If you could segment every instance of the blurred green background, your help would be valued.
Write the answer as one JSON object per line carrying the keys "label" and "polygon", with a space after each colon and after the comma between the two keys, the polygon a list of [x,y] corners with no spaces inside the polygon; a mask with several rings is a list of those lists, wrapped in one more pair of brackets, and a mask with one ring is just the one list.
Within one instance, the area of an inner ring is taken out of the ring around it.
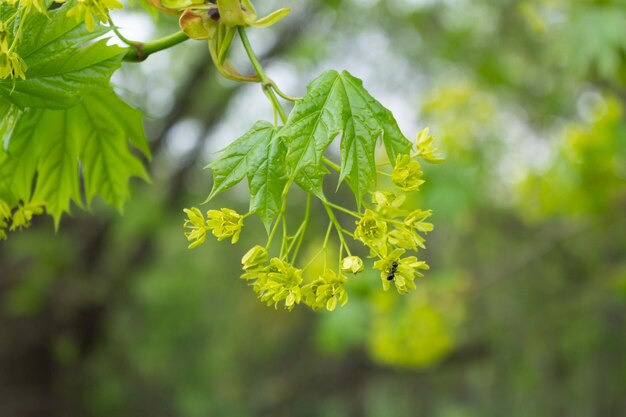
{"label": "blurred green background", "polygon": [[[39,219],[33,228],[0,244],[0,416],[217,417],[273,416],[458,417],[626,416],[626,1],[569,0],[305,0],[288,2],[293,14],[270,30],[250,30],[251,39],[270,75],[288,94],[303,95],[306,84],[325,69],[349,69],[384,104],[393,110],[407,136],[428,125],[447,155],[446,164],[427,167],[426,182],[413,204],[434,211],[435,231],[429,234],[423,255],[432,267],[410,296],[382,292],[376,272],[366,273],[351,281],[349,305],[332,313],[313,313],[301,307],[290,313],[263,306],[239,276],[241,255],[265,232],[257,220],[247,222],[239,246],[212,240],[190,252],[182,232],[183,208],[200,204],[211,189],[210,173],[202,169],[220,149],[261,118],[271,120],[272,112],[258,86],[240,86],[223,80],[212,70],[205,42],[191,42],[123,68],[114,78],[120,92],[147,114],[146,128],[154,153],[151,185],[136,181],[123,216],[101,205],[64,219],[55,235],[51,219]],[[145,40],[176,31],[176,21],[162,15],[157,21],[139,7],[113,15],[128,36]],[[228,193],[216,203],[246,212],[246,187]],[[261,14],[286,3],[258,0],[257,8]],[[234,49],[236,67],[247,68],[241,48]]]}

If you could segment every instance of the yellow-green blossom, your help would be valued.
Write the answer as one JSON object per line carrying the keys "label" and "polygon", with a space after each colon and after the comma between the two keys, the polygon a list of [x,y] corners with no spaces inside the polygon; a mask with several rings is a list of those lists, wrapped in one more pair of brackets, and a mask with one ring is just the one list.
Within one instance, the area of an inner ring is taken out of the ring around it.
{"label": "yellow-green blossom", "polygon": [[424,221],[432,215],[432,210],[419,210],[419,209],[408,214],[404,221],[404,224],[409,227],[415,229],[420,232],[431,232],[434,228],[433,224]]}
{"label": "yellow-green blossom", "polygon": [[363,271],[364,267],[363,261],[360,257],[356,256],[349,256],[342,259],[341,266],[341,271],[346,272],[351,272],[352,274],[356,274]]}
{"label": "yellow-green blossom", "polygon": [[300,303],[302,298],[301,286],[302,280],[302,270],[296,268],[284,261],[278,258],[272,258],[269,265],[258,272],[256,280],[253,284],[253,289],[259,296],[260,300],[268,305],[273,305],[277,308],[278,305],[282,300],[286,309],[291,311],[295,305]]}
{"label": "yellow-green blossom", "polygon": [[[40,13],[46,14],[46,4],[44,0],[5,0],[6,4],[13,5],[18,4],[19,8],[24,9],[29,9],[28,12],[32,9],[36,10]],[[2,2],[0,0],[0,5]]]}
{"label": "yellow-green blossom", "polygon": [[386,241],[387,226],[386,222],[377,219],[374,213],[370,210],[366,210],[364,215],[357,223],[356,221],[357,226],[354,233],[354,237],[362,242],[366,245],[372,247],[380,247],[384,245]]}
{"label": "yellow-green blossom", "polygon": [[[405,253],[405,249],[395,249],[387,256],[379,260],[374,263],[374,268],[381,271],[381,279],[384,291],[387,291],[393,282],[399,294],[405,294],[416,288],[414,281],[415,277],[424,277],[418,270],[429,270],[428,266],[424,261],[420,261],[414,256],[403,258],[400,257]],[[388,279],[393,268],[394,262],[397,264],[392,279]]]}
{"label": "yellow-green blossom", "polygon": [[306,285],[302,289],[305,303],[314,310],[325,308],[329,311],[333,311],[338,304],[344,306],[348,300],[348,296],[345,287],[346,277],[331,270],[326,270],[323,275],[316,280]]}
{"label": "yellow-green blossom", "polygon": [[406,228],[400,227],[402,228],[396,228],[388,233],[388,243],[394,246],[415,250],[419,248],[425,249],[425,244],[424,246],[425,239],[415,232]]}
{"label": "yellow-green blossom", "polygon": [[[89,31],[93,31],[96,23],[96,19],[103,23],[108,22],[108,11],[112,9],[122,9],[123,5],[117,0],[78,0],[75,4],[67,13],[68,17],[74,16],[78,22],[84,19],[84,21],[86,26]],[[64,2],[64,0],[59,2]]]}
{"label": "yellow-green blossom", "polygon": [[376,191],[372,193],[372,201],[376,206],[376,211],[384,217],[391,218],[406,214],[406,211],[400,209],[401,205],[405,202],[406,198],[405,194],[397,195],[391,191]]}
{"label": "yellow-green blossom", "polygon": [[241,230],[243,226],[243,216],[231,209],[223,208],[220,210],[209,210],[207,213],[208,219],[207,224],[207,228],[212,231],[212,234],[220,241],[229,237],[232,237],[231,243],[235,243],[238,241]]}
{"label": "yellow-green blossom", "polygon": [[421,170],[421,166],[418,161],[414,160],[408,155],[401,154],[397,156],[396,163],[392,173],[392,181],[397,187],[404,191],[413,191],[418,190],[420,185],[422,185],[425,181],[421,179],[424,173]]}
{"label": "yellow-green blossom", "polygon": [[188,218],[185,220],[184,227],[191,230],[185,233],[186,238],[190,243],[188,247],[190,249],[197,247],[206,241],[206,233],[207,229],[204,217],[202,213],[199,209],[194,207],[190,209],[186,209],[182,210],[187,214]]}
{"label": "yellow-green blossom", "polygon": [[0,80],[10,78],[14,79],[17,78],[25,79],[25,73],[27,69],[27,66],[23,59],[14,51],[9,46],[8,34],[3,26],[0,26]]}
{"label": "yellow-green blossom", "polygon": [[258,268],[262,266],[267,262],[268,258],[268,253],[265,247],[259,246],[261,245],[257,245],[252,248],[243,256],[241,261],[243,270],[245,271]]}
{"label": "yellow-green blossom", "polygon": [[15,212],[12,217],[12,223],[10,229],[12,231],[19,229],[26,228],[30,227],[32,218],[33,216],[42,214],[44,210],[44,204],[39,202],[31,202],[26,204],[18,206],[17,210]]}
{"label": "yellow-green blossom", "polygon": [[417,150],[417,156],[428,162],[437,164],[445,161],[445,159],[436,155],[438,150],[432,146],[433,137],[429,133],[429,129],[425,128],[417,134],[416,146]]}
{"label": "yellow-green blossom", "polygon": [[0,79],[13,78],[11,79],[19,78],[25,81],[26,77],[25,73],[27,69],[27,66],[24,60],[15,52],[11,51],[6,53],[0,53]]}

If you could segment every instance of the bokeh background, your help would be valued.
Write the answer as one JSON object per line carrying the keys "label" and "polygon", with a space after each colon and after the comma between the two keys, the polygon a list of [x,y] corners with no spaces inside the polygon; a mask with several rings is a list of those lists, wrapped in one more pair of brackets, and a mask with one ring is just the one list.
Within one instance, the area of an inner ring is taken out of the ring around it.
{"label": "bokeh background", "polygon": [[[152,184],[133,182],[133,196],[122,215],[98,203],[89,214],[75,210],[55,234],[51,219],[39,219],[31,229],[0,244],[0,416],[203,417],[207,416],[442,417],[626,417],[626,10],[624,0],[307,0],[286,2],[256,1],[260,14],[285,4],[294,8],[291,16],[269,30],[250,30],[251,39],[270,75],[288,94],[303,95],[307,83],[325,69],[347,69],[364,80],[367,89],[394,112],[409,138],[428,125],[447,155],[446,164],[426,167],[427,182],[411,204],[432,211],[435,227],[422,254],[432,267],[412,295],[383,294],[375,271],[351,280],[349,305],[330,314],[297,309],[290,313],[263,306],[239,276],[241,254],[264,238],[260,221],[248,221],[239,246],[210,240],[202,247],[189,251],[182,232],[183,208],[200,204],[211,188],[210,172],[203,169],[217,151],[259,119],[272,119],[271,109],[257,85],[237,85],[221,79],[211,67],[205,42],[190,41],[138,64],[127,64],[114,78],[120,94],[147,114],[146,127],[153,151]],[[176,21],[162,15],[156,20],[139,5],[113,16],[128,37],[145,40],[176,31]],[[225,194],[216,204],[246,211],[246,186]],[[233,58],[238,68],[249,68],[241,48],[235,47]],[[350,197],[340,194],[334,198],[350,205]],[[307,241],[311,251],[320,242]]]}

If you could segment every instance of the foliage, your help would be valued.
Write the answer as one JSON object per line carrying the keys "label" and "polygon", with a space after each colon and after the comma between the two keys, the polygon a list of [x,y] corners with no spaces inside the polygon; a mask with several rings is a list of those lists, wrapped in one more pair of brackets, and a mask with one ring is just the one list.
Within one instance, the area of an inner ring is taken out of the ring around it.
{"label": "foliage", "polygon": [[[39,207],[35,214],[42,214],[43,209],[52,216],[57,226],[63,213],[69,212],[71,202],[80,207],[88,206],[96,195],[121,210],[123,204],[129,197],[128,181],[132,175],[148,179],[141,159],[131,151],[131,145],[146,157],[150,155],[143,128],[141,113],[127,104],[115,94],[110,84],[111,75],[120,65],[125,52],[122,48],[107,45],[106,40],[87,43],[109,31],[101,25],[86,28],[82,21],[68,16],[69,4],[48,12],[33,6],[12,7],[4,2],[1,6],[3,22],[0,26],[4,46],[11,44],[5,54],[19,54],[22,67],[9,69],[0,82],[0,106],[9,117],[4,118],[1,130],[4,145],[0,151],[0,198],[11,210],[5,214],[5,223],[13,229],[30,225],[30,218],[26,223],[18,214],[29,207]],[[5,61],[5,68],[12,65],[10,59]]]}
{"label": "foliage", "polygon": [[[84,208],[97,195],[120,210],[129,196],[128,183],[132,175],[148,180],[144,167],[129,145],[150,156],[141,124],[141,115],[117,97],[110,85],[110,77],[123,60],[144,60],[150,53],[173,46],[185,37],[206,41],[215,67],[225,77],[238,82],[260,82],[275,111],[275,122],[258,121],[248,132],[230,144],[210,166],[213,172],[213,189],[205,202],[247,178],[250,192],[250,211],[242,216],[232,209],[208,210],[206,220],[198,208],[185,209],[188,246],[193,249],[204,242],[209,231],[220,240],[232,237],[231,243],[237,242],[246,217],[255,212],[269,231],[265,250],[269,252],[278,227],[283,225],[279,255],[251,268],[244,263],[244,278],[249,281],[261,300],[276,306],[282,301],[288,310],[302,301],[314,309],[324,306],[330,311],[347,302],[341,265],[354,258],[343,236],[349,234],[335,217],[334,209],[358,218],[354,236],[371,248],[371,255],[386,260],[387,280],[382,279],[385,291],[393,280],[400,294],[415,288],[413,278],[422,276],[416,269],[427,269],[427,265],[415,257],[399,258],[408,249],[424,248],[422,235],[433,228],[418,229],[395,218],[407,214],[400,210],[387,218],[380,210],[371,211],[365,197],[375,189],[379,173],[389,177],[401,191],[414,192],[424,182],[417,156],[431,162],[440,162],[426,130],[419,138],[417,153],[411,156],[412,144],[400,130],[391,112],[369,94],[361,80],[347,72],[327,71],[311,83],[302,99],[287,96],[265,74],[248,40],[244,27],[268,27],[280,21],[291,9],[280,9],[260,19],[249,0],[191,1],[153,1],[152,5],[165,13],[178,15],[181,32],[146,45],[126,39],[117,31],[107,12],[122,5],[115,0],[74,1],[47,12],[48,3],[3,1],[0,22],[0,42],[3,62],[0,85],[6,117],[2,126],[5,146],[0,158],[3,186],[0,190],[3,206],[1,238],[6,238],[6,230],[30,226],[32,216],[47,211],[58,225],[62,214],[69,212],[71,203]],[[329,216],[329,225],[322,249],[326,254],[332,228],[340,240],[337,271],[325,267],[320,277],[302,277],[304,268],[294,267],[309,222],[306,215],[294,235],[289,235],[285,212],[292,183],[309,194],[306,211],[310,211],[311,195],[321,201]],[[339,172],[337,190],[345,179],[355,196],[357,212],[329,202],[322,187],[329,167]],[[242,76],[226,58],[237,33],[257,75]],[[369,216],[385,227],[375,241],[362,239],[363,221]],[[126,50],[106,44],[106,40],[89,42],[111,30],[130,47]],[[336,136],[341,135],[341,161],[338,165],[324,155]],[[376,146],[380,139],[390,162],[376,165]],[[296,103],[288,118],[281,106],[278,96]],[[391,175],[378,169],[388,164],[393,168]],[[386,222],[398,224],[388,235]],[[400,264],[397,275],[390,265],[396,261]],[[360,268],[349,268],[356,274]]]}
{"label": "foliage", "polygon": [[[344,68],[363,79],[368,90],[392,110],[406,132],[428,124],[446,152],[447,163],[435,166],[418,159],[425,183],[401,201],[384,192],[367,193],[365,202],[375,214],[384,203],[384,217],[404,222],[397,209],[431,208],[436,232],[428,234],[428,250],[416,254],[432,267],[426,280],[415,279],[417,289],[402,297],[380,290],[383,272],[372,268],[368,248],[344,238],[365,268],[352,258],[344,262],[356,268],[341,271],[350,302],[328,314],[295,307],[291,314],[281,314],[253,299],[247,287],[232,281],[241,259],[245,274],[279,256],[279,247],[264,250],[263,224],[250,214],[238,236],[242,251],[231,247],[228,227],[221,229],[222,242],[212,238],[214,227],[206,231],[203,247],[189,252],[180,235],[180,208],[202,201],[213,183],[197,169],[213,159],[214,141],[224,144],[263,118],[262,94],[221,81],[206,63],[211,58],[203,41],[149,59],[149,65],[124,65],[116,82],[147,113],[159,116],[145,120],[155,155],[152,165],[154,186],[137,183],[123,217],[94,201],[91,214],[75,210],[55,235],[35,217],[31,231],[13,234],[0,248],[0,401],[6,414],[31,414],[42,403],[42,415],[319,416],[501,416],[624,415],[626,292],[623,151],[623,56],[617,43],[602,41],[604,29],[626,14],[623,1],[509,1],[497,2],[297,1],[291,15],[270,31],[250,31],[274,74],[292,91],[304,91],[304,79],[326,68]],[[312,195],[307,231],[295,266],[300,268],[322,248],[328,221],[323,205]],[[357,212],[347,177],[335,194],[339,174],[329,166],[324,178],[324,196],[338,206]],[[304,270],[305,280],[323,276],[325,263],[338,273],[339,242],[333,229],[326,256],[322,253]],[[230,207],[243,215],[249,208],[245,183],[215,197],[209,204]],[[293,185],[285,213],[291,224],[306,213],[306,193]],[[310,281],[323,288],[317,309],[337,287],[332,276]],[[599,75],[594,58],[611,50],[611,75]],[[339,137],[323,155],[342,168]],[[540,13],[541,31],[533,26],[522,6],[530,4]],[[356,218],[333,207],[343,227],[354,232]],[[583,11],[601,17],[590,28],[574,24]],[[169,33],[177,22],[165,16],[155,26],[159,34]],[[377,190],[396,190],[391,177],[378,177]],[[585,33],[565,48],[563,35],[575,29]],[[578,67],[577,42],[593,53]],[[22,211],[24,219],[39,209],[35,206]],[[174,108],[167,110],[160,97],[168,97]],[[378,163],[386,163],[385,149],[380,149]],[[280,242],[281,225],[273,240]]]}

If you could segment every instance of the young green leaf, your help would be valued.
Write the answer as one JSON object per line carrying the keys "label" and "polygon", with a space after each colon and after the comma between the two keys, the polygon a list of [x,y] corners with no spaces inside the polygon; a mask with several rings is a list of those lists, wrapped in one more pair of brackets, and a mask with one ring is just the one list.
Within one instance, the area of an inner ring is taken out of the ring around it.
{"label": "young green leaf", "polygon": [[285,158],[287,149],[285,143],[276,135],[276,131],[273,128],[271,136],[268,137],[268,142],[261,145],[258,149],[258,153],[255,152],[250,159],[251,166],[247,176],[250,190],[250,211],[254,212],[260,217],[268,232],[272,223],[280,211],[283,203],[283,193],[287,180],[287,175]]}
{"label": "young green leaf", "polygon": [[130,196],[129,183],[130,177],[139,177],[149,182],[149,178],[141,159],[131,152],[130,144],[141,150],[144,156],[149,157],[149,152],[142,124],[142,112],[121,101],[113,91],[95,92],[84,98],[81,104],[68,110],[69,116],[74,123],[76,135],[80,133],[83,145],[80,149],[79,157],[83,166],[84,186],[88,204],[96,195],[121,211],[124,203]]}
{"label": "young green leaf", "polygon": [[133,145],[149,158],[149,152],[143,130],[141,113],[124,102],[110,89],[87,94],[78,105],[62,110],[35,109],[24,112],[16,125],[6,150],[0,150],[0,197],[14,206],[19,200],[44,202],[48,214],[53,216],[57,225],[63,213],[68,212],[72,201],[81,207],[83,203],[80,192],[80,167],[88,204],[96,195],[121,210],[123,203],[129,196],[128,181],[133,176],[149,179],[141,160],[129,149],[129,143]]}
{"label": "young green leaf", "polygon": [[108,28],[98,25],[93,32],[89,32],[83,23],[65,15],[66,5],[57,10],[51,11],[46,15],[31,13],[25,21],[21,40],[18,44],[17,52],[24,60],[28,68],[25,80],[0,79],[0,102],[9,102],[22,109],[30,107],[51,108],[59,109],[71,106],[77,103],[84,92],[96,88],[108,88],[111,74],[119,67],[125,50],[117,46],[106,44],[106,39],[90,44],[86,43],[108,32]]}
{"label": "young green leaf", "polygon": [[305,97],[297,102],[280,134],[288,144],[288,152],[287,159],[292,176],[299,185],[309,192],[320,193],[323,172],[322,156],[337,134],[342,133],[341,146],[341,166],[339,182],[347,178],[358,202],[376,183],[375,145],[381,138],[388,155],[393,164],[398,153],[409,153],[412,145],[410,141],[402,134],[391,112],[374,99],[362,85],[362,81],[347,72],[327,71],[309,85]]}
{"label": "young green leaf", "polygon": [[261,121],[257,121],[249,131],[222,150],[218,159],[206,167],[212,169],[213,179],[213,187],[211,192],[205,203],[212,199],[213,197],[239,183],[248,173],[252,165],[251,160],[256,152],[260,151],[259,147],[268,143],[269,138],[272,136],[274,128],[269,122]]}
{"label": "young green leaf", "polygon": [[267,121],[258,121],[251,129],[224,149],[221,153],[220,158],[206,167],[212,169],[214,182],[212,190],[207,200],[235,185],[247,177],[250,191],[250,210],[258,215],[268,229],[279,212],[282,204],[282,192],[287,182],[286,161],[285,163],[286,146],[278,137],[274,126]]}

